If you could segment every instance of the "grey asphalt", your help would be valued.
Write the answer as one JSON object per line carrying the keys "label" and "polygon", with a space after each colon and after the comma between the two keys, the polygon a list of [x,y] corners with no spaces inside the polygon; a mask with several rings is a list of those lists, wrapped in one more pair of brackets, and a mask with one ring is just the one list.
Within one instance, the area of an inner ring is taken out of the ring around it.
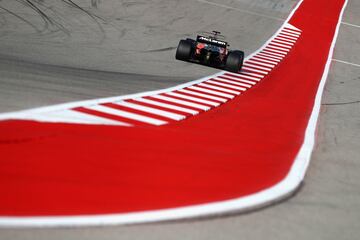
{"label": "grey asphalt", "polygon": [[[106,19],[109,23],[102,23],[106,37],[99,38],[100,34],[94,32],[97,28],[84,16],[78,21],[72,17],[75,10],[56,5],[59,9],[64,8],[74,26],[68,23],[72,35],[63,37],[64,33],[40,34],[5,14],[1,14],[2,18],[0,36],[0,111],[6,111],[88,98],[123,94],[169,86],[214,72],[206,67],[174,61],[173,57],[178,38],[194,34],[197,30],[218,28],[224,31],[236,48],[246,49],[248,53],[260,46],[280,25],[296,2],[283,0],[275,1],[256,0],[218,1],[214,4],[208,4],[202,1],[114,1],[100,1],[96,10],[92,7],[91,11]],[[360,66],[333,61],[323,97],[316,148],[304,183],[295,196],[275,205],[251,213],[199,220],[126,226],[52,229],[0,229],[0,239],[265,239],[358,239],[360,234],[360,77]],[[335,59],[360,65],[360,28],[349,24],[360,26],[360,1],[350,0],[344,16],[334,54]],[[90,2],[83,0],[81,5],[90,9]],[[121,54],[120,47],[135,50]],[[0,6],[4,6],[4,1],[0,1]],[[195,13],[202,10],[201,15]]]}
{"label": "grey asphalt", "polygon": [[[26,5],[24,0],[10,1],[0,1],[0,101],[0,112],[12,111],[64,102],[110,96],[168,87],[214,73],[219,70],[174,60],[175,49],[180,38],[195,37],[197,32],[202,31],[221,30],[228,38],[233,49],[244,49],[247,54],[251,53],[267,40],[280,25],[296,1],[292,0],[275,1],[271,5],[265,1],[219,1],[223,4],[227,4],[233,8],[215,6],[204,1],[192,1],[188,0],[121,1],[109,0],[100,2],[97,8],[91,8],[90,0],[75,0],[84,10],[72,7],[59,0],[40,1],[37,5],[50,20],[44,19],[35,11]],[[265,14],[267,7],[272,9]]]}

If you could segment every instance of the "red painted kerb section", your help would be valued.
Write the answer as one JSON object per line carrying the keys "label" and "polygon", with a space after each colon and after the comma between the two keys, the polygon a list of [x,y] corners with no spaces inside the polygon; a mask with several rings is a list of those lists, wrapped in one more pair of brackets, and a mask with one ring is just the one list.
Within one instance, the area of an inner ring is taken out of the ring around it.
{"label": "red painted kerb section", "polygon": [[0,122],[0,216],[46,216],[115,213],[121,213],[170,208],[218,201],[242,197],[273,186],[286,176],[303,142],[305,129],[314,104],[315,97],[324,69],[340,12],[344,3],[344,0],[305,0],[294,14],[289,23],[302,30],[302,35],[286,59],[258,85],[223,106],[183,121],[159,127],[132,127],[47,123],[14,120]]}

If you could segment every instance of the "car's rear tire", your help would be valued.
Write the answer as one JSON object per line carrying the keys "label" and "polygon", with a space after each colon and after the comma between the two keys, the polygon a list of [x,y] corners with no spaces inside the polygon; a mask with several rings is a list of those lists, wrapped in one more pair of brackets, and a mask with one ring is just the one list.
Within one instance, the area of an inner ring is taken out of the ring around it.
{"label": "car's rear tire", "polygon": [[244,52],[237,50],[235,51],[231,51],[228,55],[226,60],[225,69],[226,70],[232,72],[238,73],[241,69],[243,64],[244,58]]}
{"label": "car's rear tire", "polygon": [[192,43],[190,41],[186,40],[180,40],[179,44],[177,48],[176,55],[176,59],[186,61],[190,59],[192,50]]}

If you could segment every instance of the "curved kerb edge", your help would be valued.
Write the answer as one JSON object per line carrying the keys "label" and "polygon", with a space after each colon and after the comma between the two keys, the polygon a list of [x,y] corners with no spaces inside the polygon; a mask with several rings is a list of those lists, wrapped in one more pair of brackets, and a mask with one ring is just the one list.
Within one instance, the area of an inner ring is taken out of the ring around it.
{"label": "curved kerb edge", "polygon": [[[344,10],[349,0],[345,0],[343,7],[340,14],[328,56],[327,61],[317,92],[312,112],[306,129],[304,141],[294,162],[289,173],[282,181],[270,188],[248,196],[230,200],[198,205],[160,210],[123,214],[86,215],[78,216],[38,217],[0,217],[0,227],[48,227],[91,226],[129,224],[155,222],[160,221],[177,220],[238,212],[244,212],[260,208],[271,204],[292,195],[300,185],[304,178],[306,170],[309,164],[314,144],[316,126],[320,110],[321,100],[324,87],[327,77],[340,25]],[[293,10],[284,24],[283,27],[293,15],[304,0],[301,0]],[[195,81],[202,81],[200,79]]]}

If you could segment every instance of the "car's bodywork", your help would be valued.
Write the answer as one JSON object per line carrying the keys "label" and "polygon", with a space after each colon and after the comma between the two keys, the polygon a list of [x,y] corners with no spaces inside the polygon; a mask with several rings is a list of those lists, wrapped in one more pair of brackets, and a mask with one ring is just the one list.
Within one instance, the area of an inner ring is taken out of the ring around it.
{"label": "car's bodywork", "polygon": [[229,44],[218,37],[222,36],[218,34],[221,32],[213,31],[212,35],[206,36],[202,35],[198,35],[195,40],[188,38],[185,40],[181,40],[177,49],[176,55],[176,59],[187,61],[197,62],[203,64],[214,67],[221,68],[234,72],[240,71],[243,62],[244,54],[242,51],[229,51]]}

